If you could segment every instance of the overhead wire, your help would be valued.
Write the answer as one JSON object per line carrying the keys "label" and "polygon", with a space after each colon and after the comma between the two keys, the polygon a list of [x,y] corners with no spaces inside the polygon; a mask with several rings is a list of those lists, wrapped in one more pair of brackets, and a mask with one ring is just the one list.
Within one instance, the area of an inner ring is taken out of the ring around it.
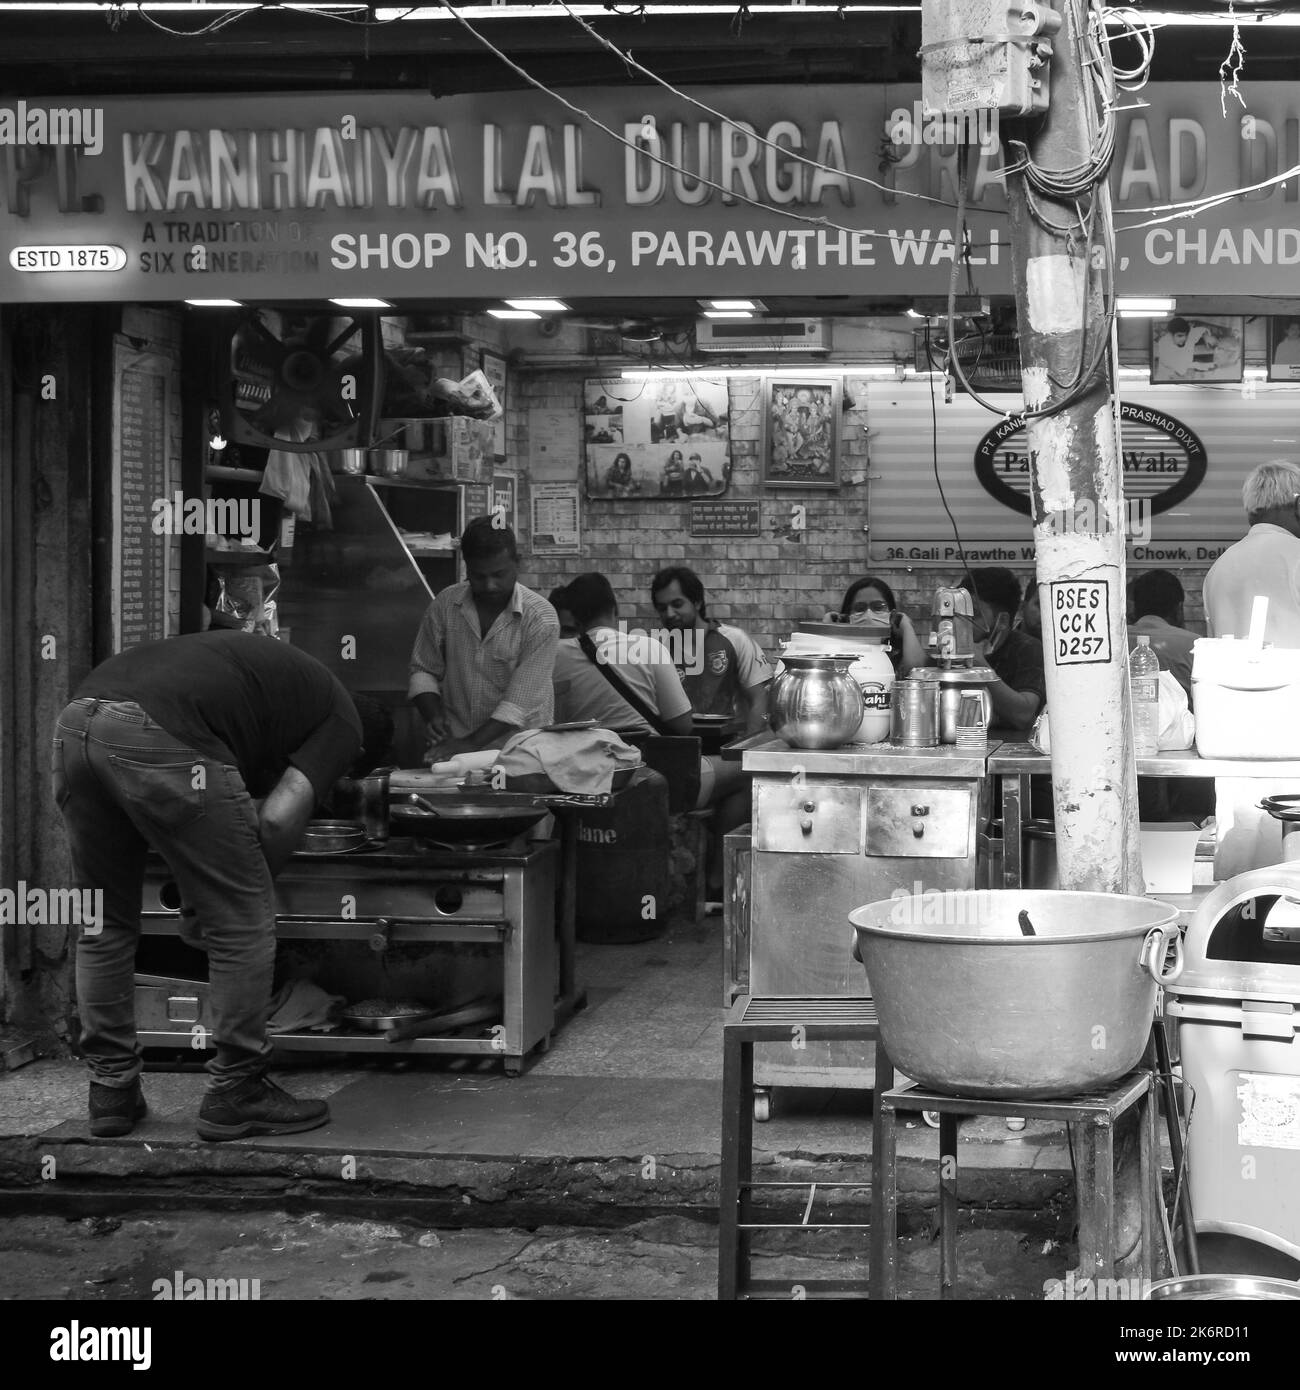
{"label": "overhead wire", "polygon": [[[662,87],[675,97],[734,127],[739,123],[724,113],[681,90],[632,57],[631,53],[622,49],[602,35],[585,19],[573,10],[566,0],[555,0],[574,22],[596,42],[619,58],[628,66]],[[955,206],[948,200],[893,187],[866,176],[828,165],[750,131],[750,137],[760,144],[809,167],[847,177],[850,181],[864,184],[883,193],[904,196],[949,207]]]}
{"label": "overhead wire", "polygon": [[643,144],[630,141],[590,112],[572,102],[534,76],[494,44],[460,13],[457,7],[448,0],[443,0],[444,6],[463,28],[478,42],[530,85],[627,148],[664,168],[682,174],[723,194],[724,199],[734,200],[786,219],[800,222],[818,229],[841,232],[855,236],[867,236],[892,243],[905,240],[895,232],[843,225],[827,217],[815,217],[799,213],[749,197],[700,174],[695,174],[652,152]]}

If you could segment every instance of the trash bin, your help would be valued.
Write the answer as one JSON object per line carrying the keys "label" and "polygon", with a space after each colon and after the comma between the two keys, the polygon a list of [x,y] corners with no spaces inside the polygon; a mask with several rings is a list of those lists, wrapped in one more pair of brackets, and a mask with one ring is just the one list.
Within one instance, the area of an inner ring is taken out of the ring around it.
{"label": "trash bin", "polygon": [[1201,904],[1186,932],[1184,972],[1166,991],[1166,1015],[1175,1020],[1191,1108],[1187,1146],[1190,1188],[1197,1231],[1244,1237],[1300,1260],[1300,997],[1300,863],[1256,869],[1217,886]]}
{"label": "trash bin", "polygon": [[666,925],[669,884],[669,840],[668,783],[660,774],[641,766],[608,808],[585,808],[577,813],[576,888],[576,936],[585,943],[637,943],[660,936]]}

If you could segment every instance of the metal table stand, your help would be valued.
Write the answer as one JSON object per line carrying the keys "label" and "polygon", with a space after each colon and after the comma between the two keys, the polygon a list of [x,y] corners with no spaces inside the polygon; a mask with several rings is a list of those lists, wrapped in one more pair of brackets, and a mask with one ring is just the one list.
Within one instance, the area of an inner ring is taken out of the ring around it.
{"label": "metal table stand", "polygon": [[[792,1281],[750,1277],[752,1234],[764,1230],[825,1230],[862,1231],[869,1228],[863,1223],[809,1221],[819,1189],[862,1189],[863,1183],[755,1182],[752,1177],[754,1045],[759,1042],[830,1041],[876,1044],[876,1088],[873,1111],[869,1285],[849,1279],[799,1280],[806,1297],[819,1298],[885,1298],[877,1275],[886,1261],[882,1195],[893,1188],[892,1176],[882,1182],[880,1163],[883,1150],[881,1092],[894,1084],[894,1070],[879,1041],[879,1026],[873,1001],[865,998],[744,998],[730,1008],[724,1024],[724,1058],[719,1240],[719,1300],[792,1298]],[[808,1192],[800,1222],[765,1222],[754,1220],[753,1192],[803,1188]]]}
{"label": "metal table stand", "polygon": [[880,1116],[883,1257],[878,1278],[873,1261],[872,1288],[879,1282],[881,1298],[897,1298],[897,1210],[896,1165],[897,1111],[938,1111],[941,1161],[939,1187],[940,1299],[956,1298],[958,1193],[958,1117],[974,1115],[1050,1120],[1079,1126],[1074,1132],[1084,1140],[1076,1177],[1078,1206],[1092,1218],[1080,1224],[1096,1233],[1097,1248],[1079,1250],[1079,1262],[1085,1277],[1114,1279],[1114,1130],[1117,1119],[1135,1104],[1139,1109],[1140,1210],[1141,1216],[1141,1278],[1154,1280],[1156,1267],[1157,1203],[1161,1202],[1159,1149],[1156,1127],[1155,1080],[1153,1073],[1143,1067],[1129,1074],[1108,1091],[1058,1100],[998,1100],[948,1095],[913,1084],[890,1089],[878,1097]]}

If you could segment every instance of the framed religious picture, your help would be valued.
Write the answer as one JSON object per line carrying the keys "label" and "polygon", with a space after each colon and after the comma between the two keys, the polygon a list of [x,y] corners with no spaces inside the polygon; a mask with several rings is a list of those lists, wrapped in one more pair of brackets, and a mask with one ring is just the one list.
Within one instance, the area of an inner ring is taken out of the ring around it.
{"label": "framed religious picture", "polygon": [[1208,382],[1233,383],[1242,381],[1244,368],[1244,317],[1189,314],[1151,320],[1151,384],[1170,384]]}
{"label": "framed religious picture", "polygon": [[666,371],[638,379],[587,379],[584,383],[583,428],[588,498],[662,500],[719,495],[725,491],[730,475],[730,410],[727,378]]}
{"label": "framed religious picture", "polygon": [[1275,316],[1268,319],[1268,363],[1267,380],[1272,381],[1300,381],[1300,315],[1294,316]]}
{"label": "framed religious picture", "polygon": [[493,452],[496,461],[504,461],[507,456],[506,427],[507,395],[507,363],[504,357],[488,350],[481,350],[479,364],[502,408],[502,413],[493,423]]}
{"label": "framed religious picture", "polygon": [[763,484],[774,487],[837,487],[839,480],[839,459],[838,452],[842,381],[830,378],[819,379],[774,374],[765,378],[763,396]]}

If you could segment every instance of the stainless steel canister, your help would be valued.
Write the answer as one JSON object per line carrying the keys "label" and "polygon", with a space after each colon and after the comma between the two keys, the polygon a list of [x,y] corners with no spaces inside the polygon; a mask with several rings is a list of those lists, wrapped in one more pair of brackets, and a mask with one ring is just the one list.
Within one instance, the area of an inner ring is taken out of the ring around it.
{"label": "stainless steel canister", "polygon": [[932,681],[906,679],[894,682],[893,694],[891,738],[894,743],[909,747],[936,747],[939,741],[939,687]]}

